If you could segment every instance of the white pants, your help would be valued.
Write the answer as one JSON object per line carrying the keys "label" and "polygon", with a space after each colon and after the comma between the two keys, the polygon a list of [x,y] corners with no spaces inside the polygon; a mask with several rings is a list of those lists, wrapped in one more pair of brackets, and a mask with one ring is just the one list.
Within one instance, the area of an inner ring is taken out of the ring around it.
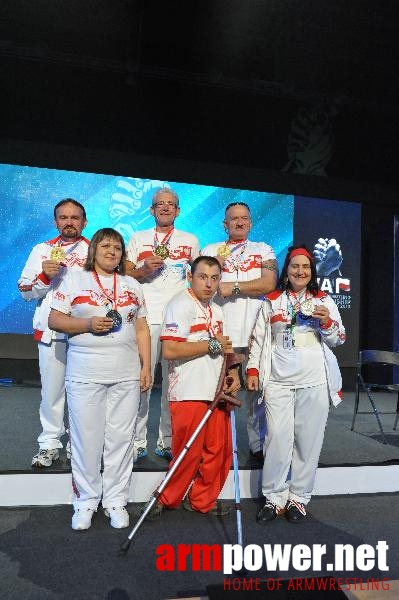
{"label": "white pants", "polygon": [[[69,414],[70,434],[72,456],[71,460],[75,508],[91,508],[96,509],[102,496],[102,504],[104,508],[126,505],[132,471],[134,431],[139,403],[140,390],[139,381],[127,381],[109,385],[103,384],[72,382],[66,381]],[[103,458],[103,474],[101,479],[101,458]]]}
{"label": "white pants", "polygon": [[50,344],[38,343],[39,359],[39,364],[41,379],[41,401],[39,414],[43,432],[39,435],[38,440],[40,449],[48,449],[63,448],[60,439],[65,432],[64,423],[65,387],[65,375],[67,351],[67,340],[53,340]]}
{"label": "white pants", "polygon": [[[265,406],[261,391],[252,392],[247,390],[245,390],[243,395],[247,409],[247,429],[250,451],[255,452],[262,451],[266,432]],[[246,358],[242,366],[242,370],[244,383],[249,351],[248,347],[241,347],[237,348],[234,348],[234,352],[244,354]]]}
{"label": "white pants", "polygon": [[[157,445],[162,448],[171,448],[171,423],[168,399],[167,397],[168,381],[168,366],[167,361],[161,359],[162,376],[161,409],[158,438]],[[141,394],[134,444],[135,448],[147,448],[147,424],[149,413],[150,403],[150,399],[152,388]],[[150,324],[151,346],[151,370],[152,380],[154,380],[155,370],[161,354],[161,343],[159,339],[161,332],[162,324]]]}
{"label": "white pants", "polygon": [[[289,498],[305,504],[309,502],[313,490],[315,477],[324,437],[324,433],[329,409],[329,398],[326,384],[302,389],[292,389],[270,382],[265,389],[265,397],[267,432],[265,443],[265,458],[262,477],[262,491],[263,495],[280,507],[284,507]],[[288,473],[291,466],[291,480],[287,481]]]}

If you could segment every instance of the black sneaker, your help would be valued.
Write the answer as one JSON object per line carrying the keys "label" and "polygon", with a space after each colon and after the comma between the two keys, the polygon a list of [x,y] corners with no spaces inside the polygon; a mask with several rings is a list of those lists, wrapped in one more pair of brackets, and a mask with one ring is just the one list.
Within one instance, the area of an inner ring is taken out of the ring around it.
{"label": "black sneaker", "polygon": [[285,515],[287,520],[291,523],[299,523],[303,521],[306,517],[306,510],[304,504],[291,499],[287,501]]}
{"label": "black sneaker", "polygon": [[265,505],[259,510],[257,514],[256,521],[260,524],[265,524],[275,519],[279,515],[280,509],[278,506],[269,500],[266,500]]}
{"label": "black sneaker", "polygon": [[[152,507],[150,511],[146,514],[145,520],[151,522],[158,521],[161,517],[162,513],[164,509],[164,505],[157,501]],[[140,511],[140,516],[145,512],[146,508],[146,506],[144,506]]]}
{"label": "black sneaker", "polygon": [[262,450],[256,451],[254,451],[250,450],[250,456],[254,458],[258,462],[262,465],[264,464],[264,455]]}

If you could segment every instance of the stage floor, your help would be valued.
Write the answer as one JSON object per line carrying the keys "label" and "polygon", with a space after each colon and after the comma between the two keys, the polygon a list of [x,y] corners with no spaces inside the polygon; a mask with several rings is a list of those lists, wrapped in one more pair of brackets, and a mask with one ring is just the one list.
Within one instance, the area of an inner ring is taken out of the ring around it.
{"label": "stage floor", "polygon": [[[235,544],[237,539],[235,514],[222,518],[194,514],[181,509],[164,513],[159,522],[145,523],[137,533],[126,557],[118,557],[119,545],[126,540],[129,530],[112,530],[101,509],[94,517],[92,527],[88,531],[74,532],[70,526],[72,508],[68,506],[0,509],[0,597],[9,600],[153,600],[207,596],[207,585],[220,584],[234,576],[224,576],[222,571],[193,570],[189,556],[187,569],[161,571],[156,568],[156,552],[159,545],[168,544],[176,550],[178,544]],[[399,494],[377,494],[359,496],[315,497],[310,503],[308,521],[299,525],[291,525],[283,518],[277,519],[268,526],[259,526],[255,520],[256,512],[262,503],[258,500],[243,500],[243,545],[254,544],[258,545],[305,544],[311,549],[313,544],[326,544],[326,554],[322,562],[322,570],[295,570],[290,564],[287,571],[266,570],[264,563],[259,571],[250,572],[248,576],[265,580],[312,577],[329,577],[360,578],[365,584],[368,579],[399,579]],[[374,548],[381,539],[388,544],[387,561],[390,571],[380,570],[376,565],[370,570],[331,571],[326,569],[326,563],[332,562],[335,544],[347,544],[356,549],[363,544],[368,544]],[[131,515],[131,527],[135,524],[140,506],[132,503],[128,508]],[[386,591],[368,593],[367,598],[395,598]],[[252,596],[226,592],[222,598],[247,598]],[[271,597],[282,600],[287,597],[282,591]],[[300,593],[291,592],[290,598],[304,598]],[[327,594],[327,598],[335,598],[334,593]],[[254,594],[257,599],[266,596]]]}
{"label": "stage floor", "polygon": [[[319,463],[320,467],[373,464],[399,464],[399,430],[393,432],[394,414],[381,414],[385,432],[388,439],[388,444],[382,444],[375,415],[358,415],[355,432],[350,431],[354,397],[353,392],[346,392],[342,403],[336,408],[331,408],[323,447]],[[0,473],[19,472],[32,472],[31,463],[32,456],[38,451],[37,439],[40,429],[39,415],[40,387],[32,383],[30,387],[15,384],[8,387],[0,387]],[[148,450],[150,454],[135,465],[135,471],[158,471],[167,469],[167,462],[154,454],[157,439],[160,408],[160,388],[154,387],[152,395],[149,421]],[[245,408],[241,407],[236,413],[239,465],[241,469],[256,469],[260,464],[249,455],[248,449]],[[396,403],[396,398],[394,394],[379,393],[376,397],[379,408],[383,411],[393,411]],[[60,457],[47,472],[70,472],[70,465],[63,452]],[[362,400],[362,410],[369,410],[369,401],[365,396]]]}

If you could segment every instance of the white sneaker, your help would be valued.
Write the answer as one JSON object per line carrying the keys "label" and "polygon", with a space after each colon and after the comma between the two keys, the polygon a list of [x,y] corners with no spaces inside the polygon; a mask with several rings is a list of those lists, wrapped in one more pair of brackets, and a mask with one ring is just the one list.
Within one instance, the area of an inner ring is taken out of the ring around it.
{"label": "white sneaker", "polygon": [[90,528],[93,515],[96,509],[90,508],[84,508],[80,509],[76,509],[72,518],[72,529],[77,530],[85,530]]}
{"label": "white sneaker", "polygon": [[133,462],[135,463],[139,461],[141,459],[147,456],[148,456],[148,452],[146,448],[145,447],[141,447],[137,448],[134,447],[133,452]]}
{"label": "white sneaker", "polygon": [[32,466],[39,468],[46,467],[50,467],[53,461],[57,460],[59,457],[59,449],[41,449],[32,459]]}
{"label": "white sneaker", "polygon": [[69,462],[71,459],[71,454],[72,456],[71,449],[71,444],[69,440],[68,440],[66,444],[65,451],[66,449],[66,457]]}
{"label": "white sneaker", "polygon": [[105,509],[105,515],[110,518],[110,525],[114,528],[120,529],[121,528],[125,528],[129,526],[129,515],[125,507],[117,506],[118,507],[113,507]]}

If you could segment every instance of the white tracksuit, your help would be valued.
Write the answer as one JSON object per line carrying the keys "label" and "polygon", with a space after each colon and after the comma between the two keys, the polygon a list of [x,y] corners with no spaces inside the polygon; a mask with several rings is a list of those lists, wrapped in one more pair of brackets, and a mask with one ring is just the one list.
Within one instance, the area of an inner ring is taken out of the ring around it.
{"label": "white tracksuit", "polygon": [[[314,304],[322,304],[328,308],[331,317],[326,327],[321,328],[318,319],[302,320],[298,315],[294,333],[294,345],[287,343],[287,333],[291,321],[288,294],[277,291],[268,295],[259,314],[253,333],[247,369],[250,374],[253,369],[258,370],[260,385],[265,398],[267,433],[264,449],[265,457],[262,479],[262,493],[279,507],[283,508],[289,498],[305,504],[309,502],[313,488],[318,461],[322,446],[330,402],[336,406],[341,400],[341,377],[337,361],[330,348],[342,344],[345,340],[345,332],[337,306],[330,296],[320,291],[313,299]],[[291,467],[291,480],[285,480]]]}
{"label": "white tracksuit", "polygon": [[[232,341],[235,352],[244,354],[247,360],[249,342],[256,318],[262,304],[262,298],[237,295],[222,299],[216,295],[214,301],[222,307],[225,321],[225,334],[229,336]],[[233,250],[238,245],[230,244],[233,253],[226,258],[222,267],[222,282],[244,282],[259,278],[262,274],[262,264],[269,260],[275,260],[275,254],[273,248],[263,242],[255,242],[248,240],[243,246]],[[247,428],[250,450],[255,453],[262,449],[266,429],[263,402],[258,402],[259,394],[245,391],[244,396],[247,409]],[[208,245],[200,251],[202,256],[217,256],[218,249],[226,243],[219,242]],[[246,361],[242,367],[245,373]]]}
{"label": "white tracksuit", "polygon": [[[101,498],[104,508],[126,506],[132,469],[134,430],[139,406],[140,390],[139,382],[141,369],[136,337],[136,319],[146,317],[145,302],[140,284],[132,278],[118,275],[116,281],[116,309],[122,317],[122,326],[105,334],[82,333],[69,337],[66,379],[72,457],[71,461],[74,493],[74,508],[96,508]],[[75,317],[88,319],[94,316],[105,316],[110,307],[107,298],[113,298],[113,278],[99,275],[100,283],[106,291],[105,296],[91,272],[69,273],[55,293],[51,307],[58,311]],[[103,457],[103,473],[101,477],[101,461]]]}
{"label": "white tracksuit", "polygon": [[[66,272],[82,270],[86,260],[89,242],[86,238],[80,237],[77,241],[70,243],[62,243],[59,235],[55,239],[34,246],[23,269],[18,283],[18,287],[25,301],[37,300],[37,305],[33,319],[34,337],[38,341],[39,361],[42,388],[41,393],[40,418],[42,427],[42,431],[38,438],[40,449],[49,449],[62,448],[61,438],[64,433],[65,376],[67,340],[65,335],[50,330],[48,326],[48,317],[54,292],[59,286]],[[50,281],[42,271],[42,262],[50,258],[51,251],[54,246],[61,244],[66,254],[63,262],[67,266],[62,268],[59,275]]]}
{"label": "white tracksuit", "polygon": [[[199,254],[199,241],[193,234],[174,229],[166,244],[170,255],[165,259],[163,268],[156,272],[149,278],[141,281],[148,312],[147,321],[150,329],[151,341],[151,372],[153,382],[156,367],[161,354],[161,344],[159,340],[166,306],[174,295],[187,288],[186,272],[190,265]],[[127,247],[127,257],[138,268],[142,267],[146,258],[154,255],[154,250],[156,243],[162,243],[162,233],[155,233],[155,228],[139,231],[132,236]],[[168,370],[167,361],[161,360],[162,376],[161,411],[157,447],[162,448],[171,448],[171,422],[167,395],[168,383]],[[147,426],[151,388],[141,394],[140,407],[137,421],[134,448],[147,447]]]}

